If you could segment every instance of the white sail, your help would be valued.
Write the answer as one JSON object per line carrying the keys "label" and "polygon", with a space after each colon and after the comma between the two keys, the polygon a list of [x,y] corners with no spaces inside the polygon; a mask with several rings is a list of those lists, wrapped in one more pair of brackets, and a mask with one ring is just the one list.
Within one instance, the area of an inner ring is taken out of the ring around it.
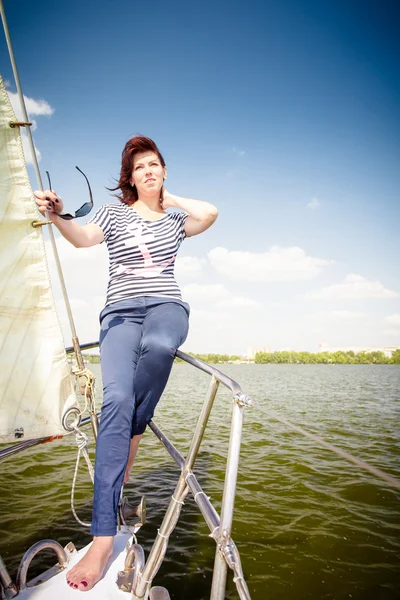
{"label": "white sail", "polygon": [[42,227],[33,228],[31,223],[40,218],[34,201],[26,167],[19,127],[10,128],[9,123],[17,120],[12,109],[3,81],[0,76],[0,443],[64,434],[62,419],[64,412],[76,403],[76,399],[59,322],[55,307],[46,258]]}

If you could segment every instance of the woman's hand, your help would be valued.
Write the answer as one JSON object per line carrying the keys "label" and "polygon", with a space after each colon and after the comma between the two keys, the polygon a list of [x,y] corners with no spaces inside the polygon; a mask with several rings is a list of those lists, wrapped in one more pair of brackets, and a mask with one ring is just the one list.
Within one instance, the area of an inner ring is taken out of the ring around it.
{"label": "woman's hand", "polygon": [[162,198],[160,202],[161,206],[164,210],[171,207],[176,207],[175,197],[171,194],[164,188],[163,190],[163,194]]}
{"label": "woman's hand", "polygon": [[50,220],[54,221],[57,217],[57,214],[63,214],[63,204],[62,199],[58,196],[54,190],[47,190],[43,191],[37,190],[34,193],[36,203],[40,212],[43,214],[47,211],[49,215]]}
{"label": "woman's hand", "polygon": [[213,205],[208,202],[184,198],[171,194],[166,190],[164,189],[163,201],[161,201],[161,205],[164,210],[170,207],[178,208],[189,214],[185,222],[185,232],[187,237],[189,237],[201,233],[210,227],[215,221],[218,215],[218,209]]}
{"label": "woman's hand", "polygon": [[34,193],[36,203],[40,212],[44,214],[46,211],[49,218],[54,224],[64,238],[77,248],[90,247],[100,243],[104,241],[104,234],[100,226],[94,223],[89,223],[83,226],[78,224],[74,219],[70,220],[65,220],[58,217],[58,214],[63,214],[64,210],[63,203],[61,199],[54,190],[47,190],[43,191],[37,190]]}

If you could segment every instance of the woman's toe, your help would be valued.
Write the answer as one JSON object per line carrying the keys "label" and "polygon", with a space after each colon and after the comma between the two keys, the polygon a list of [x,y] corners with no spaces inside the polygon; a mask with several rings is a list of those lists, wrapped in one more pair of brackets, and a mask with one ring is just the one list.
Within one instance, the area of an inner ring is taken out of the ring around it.
{"label": "woman's toe", "polygon": [[89,584],[86,580],[82,580],[77,586],[80,591],[87,591],[93,587],[93,585],[92,584],[89,588]]}

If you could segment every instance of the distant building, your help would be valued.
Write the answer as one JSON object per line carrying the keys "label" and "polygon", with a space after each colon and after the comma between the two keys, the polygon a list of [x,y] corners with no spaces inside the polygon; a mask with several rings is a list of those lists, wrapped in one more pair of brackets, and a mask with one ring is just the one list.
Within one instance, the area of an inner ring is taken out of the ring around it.
{"label": "distant building", "polygon": [[255,348],[251,348],[247,350],[247,358],[251,359],[249,360],[254,360],[256,353],[261,352],[267,353],[271,352],[270,347],[265,346],[263,347]]}
{"label": "distant building", "polygon": [[359,347],[329,347],[321,343],[318,348],[318,353],[327,352],[331,353],[339,351],[347,352],[352,351],[356,354],[363,352],[369,353],[374,352],[381,352],[387,357],[389,358],[393,355],[391,354],[400,348],[400,346],[391,346],[377,347],[373,346]]}

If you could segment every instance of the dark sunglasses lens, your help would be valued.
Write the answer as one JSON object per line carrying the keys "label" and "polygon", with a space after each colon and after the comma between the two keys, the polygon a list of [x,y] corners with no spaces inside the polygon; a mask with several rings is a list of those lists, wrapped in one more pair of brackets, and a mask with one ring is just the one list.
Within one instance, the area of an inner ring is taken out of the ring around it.
{"label": "dark sunglasses lens", "polygon": [[93,203],[91,202],[87,203],[85,203],[82,207],[77,210],[75,214],[76,217],[82,217],[87,215],[91,211],[93,207]]}
{"label": "dark sunglasses lens", "polygon": [[[77,166],[76,168],[86,179],[89,190],[90,197],[90,201],[82,205],[75,213],[75,215],[68,214],[58,214],[59,217],[65,220],[71,220],[78,217],[83,217],[87,215],[92,209],[94,204],[93,202],[92,195],[89,182],[85,174]],[[51,183],[50,176],[48,171],[46,171],[49,183],[49,187],[51,190]]]}

